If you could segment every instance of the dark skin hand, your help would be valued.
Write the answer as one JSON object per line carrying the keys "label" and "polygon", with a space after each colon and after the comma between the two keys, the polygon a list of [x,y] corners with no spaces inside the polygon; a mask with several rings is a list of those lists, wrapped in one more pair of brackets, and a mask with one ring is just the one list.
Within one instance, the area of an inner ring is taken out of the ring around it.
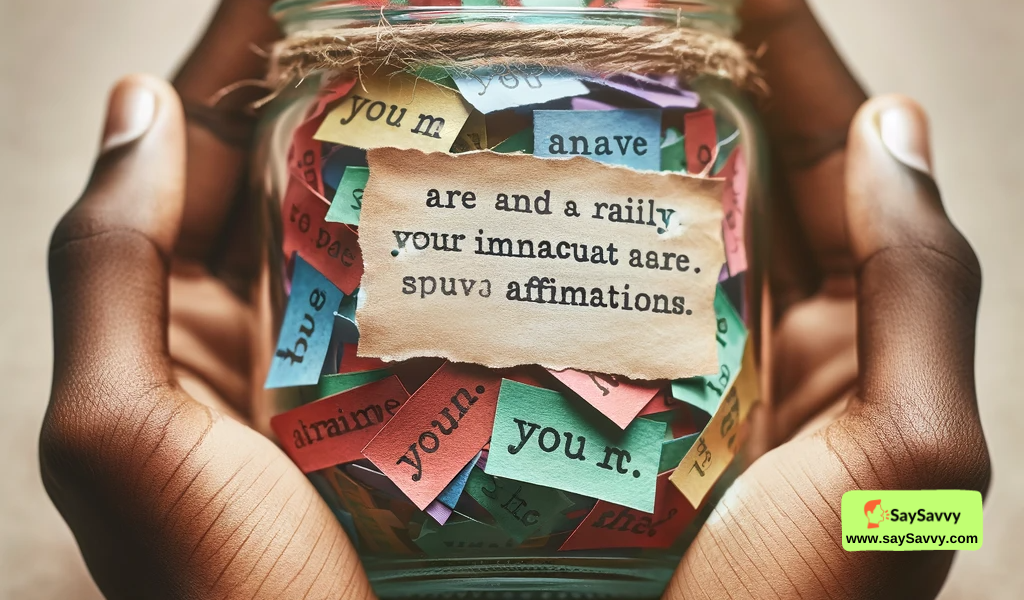
{"label": "dark skin hand", "polygon": [[[241,193],[247,154],[229,135],[248,126],[212,125],[193,110],[186,122],[178,97],[197,105],[231,82],[260,76],[264,64],[249,48],[271,42],[277,33],[264,1],[225,0],[208,32],[171,86],[149,77],[128,77],[113,90],[101,153],[88,187],[54,231],[50,254],[55,340],[53,392],[40,439],[41,465],[47,490],[72,528],[99,588],[110,598],[367,598],[373,596],[354,550],[334,516],[299,470],[261,433],[267,417],[251,410],[249,360],[254,318],[241,294],[255,274],[255,251]],[[761,62],[774,95],[764,117],[773,145],[777,188],[771,263],[774,315],[771,402],[751,414],[750,466],[723,498],[685,557],[665,595],[671,598],[931,598],[939,591],[954,555],[950,552],[846,553],[840,546],[839,502],[846,489],[987,488],[990,470],[974,392],[973,353],[980,270],[973,251],[947,219],[930,172],[927,125],[920,108],[905,98],[887,97],[868,102],[801,0],[748,0],[742,37],[751,48],[766,47]]]}

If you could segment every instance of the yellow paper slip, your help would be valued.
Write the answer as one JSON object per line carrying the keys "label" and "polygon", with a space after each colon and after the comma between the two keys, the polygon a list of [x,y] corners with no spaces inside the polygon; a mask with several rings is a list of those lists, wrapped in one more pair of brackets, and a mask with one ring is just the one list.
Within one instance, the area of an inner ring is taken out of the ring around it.
{"label": "yellow paper slip", "polygon": [[430,151],[448,151],[458,136],[471,111],[456,91],[407,74],[400,73],[388,76],[368,76],[357,83],[348,94],[326,117],[314,136],[318,140],[367,149],[381,147],[392,147]]}
{"label": "yellow paper slip", "polygon": [[698,507],[733,459],[737,450],[740,427],[752,407],[759,399],[759,386],[753,358],[753,343],[748,339],[744,352],[741,371],[736,380],[726,394],[713,417],[704,430],[701,436],[682,459],[670,478],[692,505]]}

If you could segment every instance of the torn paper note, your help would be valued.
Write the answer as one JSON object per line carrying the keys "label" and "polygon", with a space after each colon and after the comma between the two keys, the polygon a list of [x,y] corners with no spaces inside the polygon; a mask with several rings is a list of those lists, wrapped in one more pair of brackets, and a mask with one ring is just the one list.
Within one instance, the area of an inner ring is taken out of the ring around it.
{"label": "torn paper note", "polygon": [[369,76],[362,78],[354,87],[346,98],[327,114],[315,137],[319,140],[366,149],[380,147],[415,148],[427,151],[448,151],[470,114],[470,109],[462,99],[458,92],[405,73]]}
{"label": "torn paper note", "polygon": [[478,452],[488,440],[501,380],[489,370],[478,366],[447,363],[435,373],[416,391],[403,408],[363,450],[363,454],[400,487],[421,510],[431,503]]}
{"label": "torn paper note", "polygon": [[[627,166],[643,170],[659,170],[661,163],[660,147],[661,135],[661,111],[656,109],[625,109],[604,111],[544,110],[534,111],[534,154],[539,157],[566,158],[574,156],[582,156],[602,163]],[[637,189],[636,194],[644,193]]]}
{"label": "torn paper note", "polygon": [[747,259],[745,241],[745,214],[749,181],[745,155],[742,147],[736,149],[730,157],[721,175],[726,181],[723,199],[724,218],[723,223],[723,234],[729,271],[734,276],[747,270]]}
{"label": "torn paper note", "polygon": [[489,113],[513,107],[544,103],[562,98],[587,94],[590,90],[572,74],[554,72],[539,68],[496,67],[476,70],[464,76],[457,76],[453,78],[466,101],[482,113]]}
{"label": "torn paper note", "polygon": [[721,181],[670,173],[643,173],[582,159],[558,160],[485,152],[454,155],[377,148],[369,152],[370,172],[361,219],[360,238],[366,271],[361,284],[367,299],[357,313],[361,334],[358,353],[392,362],[418,356],[436,356],[498,368],[535,363],[556,371],[567,368],[620,375],[636,380],[673,379],[717,372],[713,294],[724,256],[721,235]]}
{"label": "torn paper note", "polygon": [[600,500],[587,517],[561,546],[559,551],[614,548],[667,548],[672,545],[696,516],[696,511],[669,480],[669,472],[658,477],[654,514],[644,514],[628,508]]}
{"label": "torn paper note", "polygon": [[327,353],[334,322],[334,312],[341,302],[343,295],[336,286],[299,256],[294,256],[294,271],[290,295],[277,341],[277,346],[265,383],[267,389],[314,384],[318,382]]}
{"label": "torn paper note", "polygon": [[466,488],[467,493],[483,507],[493,517],[497,524],[517,542],[521,542],[529,538],[550,533],[554,524],[560,519],[562,512],[573,504],[566,496],[556,489],[508,479],[493,477],[478,469],[473,469]]}
{"label": "torn paper note", "polygon": [[654,509],[655,489],[661,446],[666,430],[666,423],[637,418],[624,432],[599,416],[582,412],[573,402],[579,402],[557,392],[504,380],[501,387],[486,468],[488,474],[570,491],[649,512]]}
{"label": "torn paper note", "polygon": [[717,157],[718,143],[715,120],[713,111],[709,109],[688,113],[684,116],[685,130],[685,147],[688,172],[694,175],[708,175]]}
{"label": "torn paper note", "polygon": [[694,507],[699,505],[735,456],[738,446],[740,429],[750,409],[759,399],[759,387],[753,357],[752,344],[748,341],[744,352],[740,374],[727,391],[724,398],[710,422],[670,476],[671,480],[687,498]]}
{"label": "torn paper note", "polygon": [[724,395],[739,372],[748,337],[747,329],[740,316],[736,311],[723,288],[719,286],[715,299],[716,327],[715,337],[719,362],[719,371],[716,375],[704,376],[674,381],[671,386],[672,394],[675,399],[695,407],[711,415],[715,413]]}
{"label": "torn paper note", "polygon": [[385,424],[393,417],[408,398],[408,394],[396,376],[311,403],[273,417],[270,424],[285,451],[297,466],[306,473],[332,466],[363,459],[361,450]]}

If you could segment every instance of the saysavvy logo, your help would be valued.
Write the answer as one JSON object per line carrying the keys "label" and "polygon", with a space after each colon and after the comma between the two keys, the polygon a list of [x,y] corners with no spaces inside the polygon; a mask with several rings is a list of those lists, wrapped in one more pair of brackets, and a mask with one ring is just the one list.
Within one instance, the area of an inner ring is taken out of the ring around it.
{"label": "saysavvy logo", "polygon": [[880,499],[876,499],[865,502],[864,509],[864,513],[867,518],[867,528],[870,529],[878,528],[882,522],[890,519],[889,511],[882,508]]}
{"label": "saysavvy logo", "polygon": [[842,544],[847,551],[872,550],[971,550],[980,548],[982,535],[982,501],[980,492],[963,490],[855,490],[844,493],[841,504]]}

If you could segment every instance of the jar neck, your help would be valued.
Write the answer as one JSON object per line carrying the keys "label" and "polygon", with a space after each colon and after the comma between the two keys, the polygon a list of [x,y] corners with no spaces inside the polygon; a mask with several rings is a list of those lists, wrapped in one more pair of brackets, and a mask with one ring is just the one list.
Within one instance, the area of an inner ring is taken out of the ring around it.
{"label": "jar neck", "polygon": [[[738,27],[736,8],[741,0],[623,0],[613,3],[601,0],[461,0],[397,0],[386,5],[374,4],[375,0],[280,0],[271,7],[271,12],[286,34],[297,31],[344,27],[361,27],[377,25],[383,18],[391,25],[418,23],[467,23],[500,22],[563,25],[663,25],[711,31],[723,35],[732,36]],[[588,1],[605,6],[587,6]],[[449,2],[456,5],[440,5]]]}

